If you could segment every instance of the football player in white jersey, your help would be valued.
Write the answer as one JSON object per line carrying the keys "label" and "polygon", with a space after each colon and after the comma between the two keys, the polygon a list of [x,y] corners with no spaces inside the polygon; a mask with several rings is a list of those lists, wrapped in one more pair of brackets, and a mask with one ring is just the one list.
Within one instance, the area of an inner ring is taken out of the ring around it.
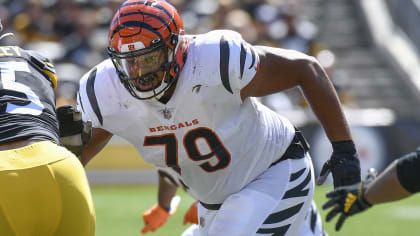
{"label": "football player in white jersey", "polygon": [[[179,173],[194,198],[198,200],[199,235],[305,235],[299,231],[311,206],[314,188],[314,173],[307,145],[302,135],[289,120],[277,114],[258,102],[254,97],[262,96],[299,86],[326,132],[333,146],[333,153],[321,172],[321,183],[331,171],[336,187],[360,182],[360,168],[356,150],[349,128],[336,93],[325,72],[314,58],[295,51],[261,46],[253,46],[244,41],[239,33],[226,30],[218,30],[199,35],[184,35],[182,20],[174,7],[162,0],[130,0],[123,3],[113,18],[110,27],[108,52],[110,59],[104,61],[91,70],[81,79],[77,106],[82,112],[84,120],[92,120],[92,138],[82,153],[81,160],[86,163],[105,146],[113,135],[118,135],[129,141],[146,161],[156,166],[171,167]],[[162,207],[168,209],[168,205]]]}

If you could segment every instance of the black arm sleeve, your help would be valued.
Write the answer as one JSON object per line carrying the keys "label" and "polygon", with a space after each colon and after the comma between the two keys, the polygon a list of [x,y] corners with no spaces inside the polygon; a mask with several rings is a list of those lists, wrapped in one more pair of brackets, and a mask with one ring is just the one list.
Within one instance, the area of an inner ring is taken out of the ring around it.
{"label": "black arm sleeve", "polygon": [[408,192],[415,193],[420,191],[420,148],[415,152],[410,153],[398,159],[397,168],[397,175],[400,183]]}

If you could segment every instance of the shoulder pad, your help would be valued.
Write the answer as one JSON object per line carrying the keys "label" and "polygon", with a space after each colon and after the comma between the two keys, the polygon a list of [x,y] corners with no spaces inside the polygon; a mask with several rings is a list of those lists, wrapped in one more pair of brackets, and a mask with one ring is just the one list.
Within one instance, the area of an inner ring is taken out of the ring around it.
{"label": "shoulder pad", "polygon": [[221,83],[228,93],[238,94],[242,88],[250,82],[258,70],[259,66],[259,56],[255,48],[244,40],[240,34],[234,31],[228,30],[214,30],[206,34],[200,35],[195,39],[193,48],[196,48],[195,62],[197,69],[205,71],[206,72],[201,74],[210,74],[216,76],[206,76],[205,80],[210,84]]}
{"label": "shoulder pad", "polygon": [[36,68],[41,72],[51,81],[54,90],[57,86],[57,79],[56,72],[54,66],[50,61],[49,59],[34,51],[30,51],[26,50],[25,51],[27,55],[26,59]]}

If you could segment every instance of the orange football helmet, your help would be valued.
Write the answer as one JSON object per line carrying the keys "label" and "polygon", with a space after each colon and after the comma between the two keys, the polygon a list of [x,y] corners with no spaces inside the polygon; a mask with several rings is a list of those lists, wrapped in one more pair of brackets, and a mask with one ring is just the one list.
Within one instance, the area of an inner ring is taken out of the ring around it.
{"label": "orange football helmet", "polygon": [[[184,62],[185,58],[183,50],[177,50],[179,45],[180,37],[184,32],[183,23],[180,16],[175,8],[164,0],[147,0],[143,1],[133,0],[129,0],[124,2],[114,16],[110,25],[108,53],[116,69],[121,81],[128,90],[130,94],[139,99],[160,98],[163,94],[177,79]],[[158,72],[163,72],[162,79],[159,78]]]}

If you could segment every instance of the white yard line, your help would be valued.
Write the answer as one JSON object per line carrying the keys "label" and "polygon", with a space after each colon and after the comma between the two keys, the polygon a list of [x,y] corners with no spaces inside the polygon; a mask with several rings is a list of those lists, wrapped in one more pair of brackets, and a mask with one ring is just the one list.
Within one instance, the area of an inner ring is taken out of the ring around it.
{"label": "white yard line", "polygon": [[389,214],[394,216],[397,218],[409,220],[419,220],[420,218],[420,206],[416,205],[407,205],[403,206],[398,206],[390,208],[389,213]]}

